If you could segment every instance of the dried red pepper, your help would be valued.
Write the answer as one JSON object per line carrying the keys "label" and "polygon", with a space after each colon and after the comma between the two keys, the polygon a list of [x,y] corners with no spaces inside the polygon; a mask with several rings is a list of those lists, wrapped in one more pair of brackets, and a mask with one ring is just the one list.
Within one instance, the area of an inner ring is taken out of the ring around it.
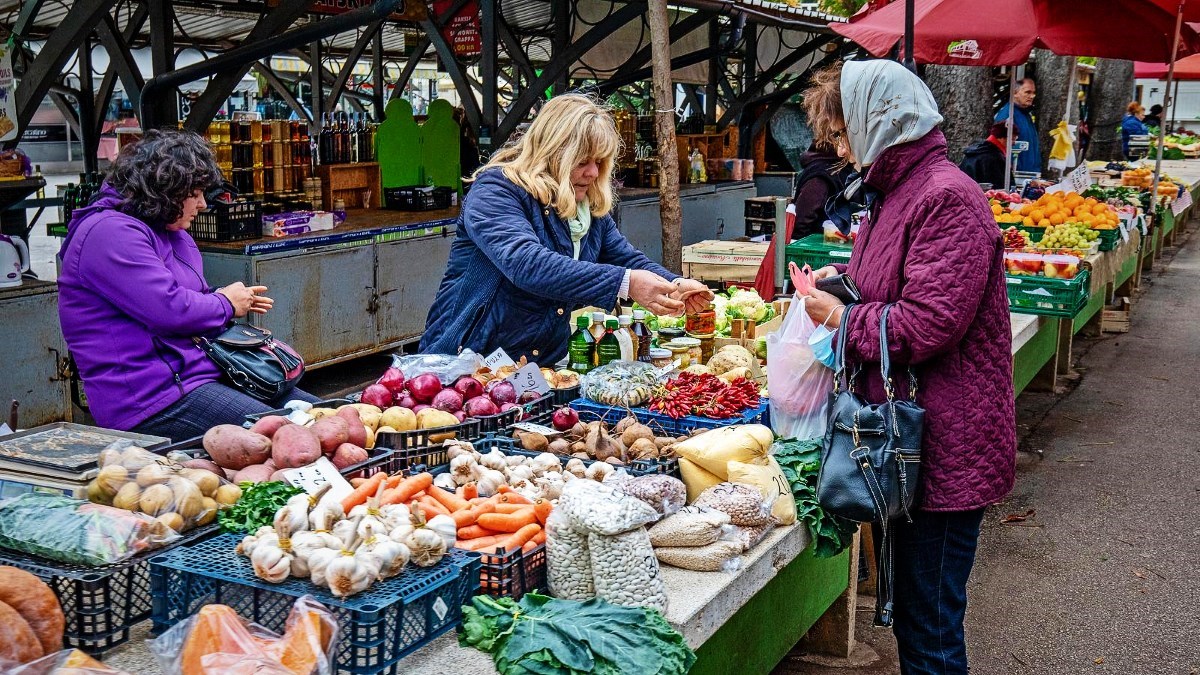
{"label": "dried red pepper", "polygon": [[759,405],[758,385],[746,378],[736,378],[731,384],[712,374],[697,374],[685,372],[664,385],[660,394],[652,398],[649,406],[652,411],[661,413],[675,419],[691,415],[722,419],[731,418]]}

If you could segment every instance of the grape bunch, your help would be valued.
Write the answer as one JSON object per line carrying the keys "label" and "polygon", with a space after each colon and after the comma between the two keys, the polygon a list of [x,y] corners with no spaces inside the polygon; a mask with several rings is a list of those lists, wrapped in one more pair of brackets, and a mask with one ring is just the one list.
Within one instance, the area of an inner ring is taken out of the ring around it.
{"label": "grape bunch", "polygon": [[1025,248],[1028,244],[1027,238],[1024,232],[1015,227],[1009,227],[1003,231],[1004,245],[1005,249],[1020,249]]}
{"label": "grape bunch", "polygon": [[1043,249],[1052,249],[1065,248],[1084,249],[1089,247],[1091,242],[1099,238],[1099,233],[1084,223],[1072,222],[1052,226],[1046,229],[1045,236],[1038,242],[1037,247]]}

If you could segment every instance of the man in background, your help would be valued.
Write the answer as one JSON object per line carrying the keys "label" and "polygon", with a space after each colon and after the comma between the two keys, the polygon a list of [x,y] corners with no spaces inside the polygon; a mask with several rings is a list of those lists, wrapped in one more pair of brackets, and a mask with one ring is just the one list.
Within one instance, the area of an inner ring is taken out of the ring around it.
{"label": "man in background", "polygon": [[[978,183],[989,183],[993,189],[1005,189],[1006,155],[1008,124],[1004,122],[998,122],[991,126],[988,137],[972,144],[965,150],[963,159],[959,166],[965,173]],[[1014,130],[1013,141],[1015,142],[1020,136]]]}
{"label": "man in background", "polygon": [[[1022,172],[1038,173],[1042,171],[1040,150],[1035,120],[1032,109],[1037,92],[1036,85],[1033,79],[1027,77],[1016,82],[1016,89],[1013,94],[1013,108],[1014,134],[1029,144],[1028,149],[1020,153],[1017,158],[1015,169]],[[1003,122],[1008,119],[1009,107],[1006,102],[995,115],[993,122]]]}

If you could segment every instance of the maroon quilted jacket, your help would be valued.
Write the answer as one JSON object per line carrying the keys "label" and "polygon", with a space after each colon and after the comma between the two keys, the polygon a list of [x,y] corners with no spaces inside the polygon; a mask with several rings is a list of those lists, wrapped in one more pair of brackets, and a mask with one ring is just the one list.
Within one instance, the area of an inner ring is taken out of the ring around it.
{"label": "maroon quilted jacket", "polygon": [[[922,508],[931,511],[963,511],[984,507],[1004,497],[1014,485],[1016,439],[1010,324],[999,230],[978,185],[947,159],[945,137],[936,128],[920,140],[887,149],[868,170],[867,183],[882,193],[881,201],[859,233],[848,268],[865,301],[852,313],[847,340],[847,361],[863,363],[867,397],[875,403],[885,400],[878,362],[880,358],[879,321],[884,304],[895,303],[888,320],[888,342],[893,365],[911,363],[918,379],[918,403],[926,409],[926,427],[921,468],[923,489]],[[899,384],[902,370],[894,374]]]}

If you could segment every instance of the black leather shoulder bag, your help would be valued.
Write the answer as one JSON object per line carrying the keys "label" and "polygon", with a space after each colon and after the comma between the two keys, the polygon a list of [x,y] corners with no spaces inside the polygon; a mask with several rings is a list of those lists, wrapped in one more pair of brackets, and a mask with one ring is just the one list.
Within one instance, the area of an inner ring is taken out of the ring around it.
{"label": "black leather shoulder bag", "polygon": [[878,587],[875,625],[891,626],[893,612],[891,520],[902,516],[911,521],[910,512],[919,483],[919,470],[925,411],[915,403],[916,379],[908,368],[908,400],[896,398],[887,341],[887,317],[893,305],[884,307],[880,322],[881,369],[887,401],[876,404],[867,402],[854,390],[855,374],[847,374],[845,354],[849,319],[856,306],[850,304],[844,312],[838,338],[834,384],[817,488],[819,502],[826,511],[855,521],[878,523],[882,534],[877,564]]}
{"label": "black leather shoulder bag", "polygon": [[271,401],[295,387],[305,370],[303,359],[287,344],[274,338],[269,330],[242,323],[236,323],[214,338],[197,337],[192,339],[222,371],[232,386],[246,394],[262,401]]}

